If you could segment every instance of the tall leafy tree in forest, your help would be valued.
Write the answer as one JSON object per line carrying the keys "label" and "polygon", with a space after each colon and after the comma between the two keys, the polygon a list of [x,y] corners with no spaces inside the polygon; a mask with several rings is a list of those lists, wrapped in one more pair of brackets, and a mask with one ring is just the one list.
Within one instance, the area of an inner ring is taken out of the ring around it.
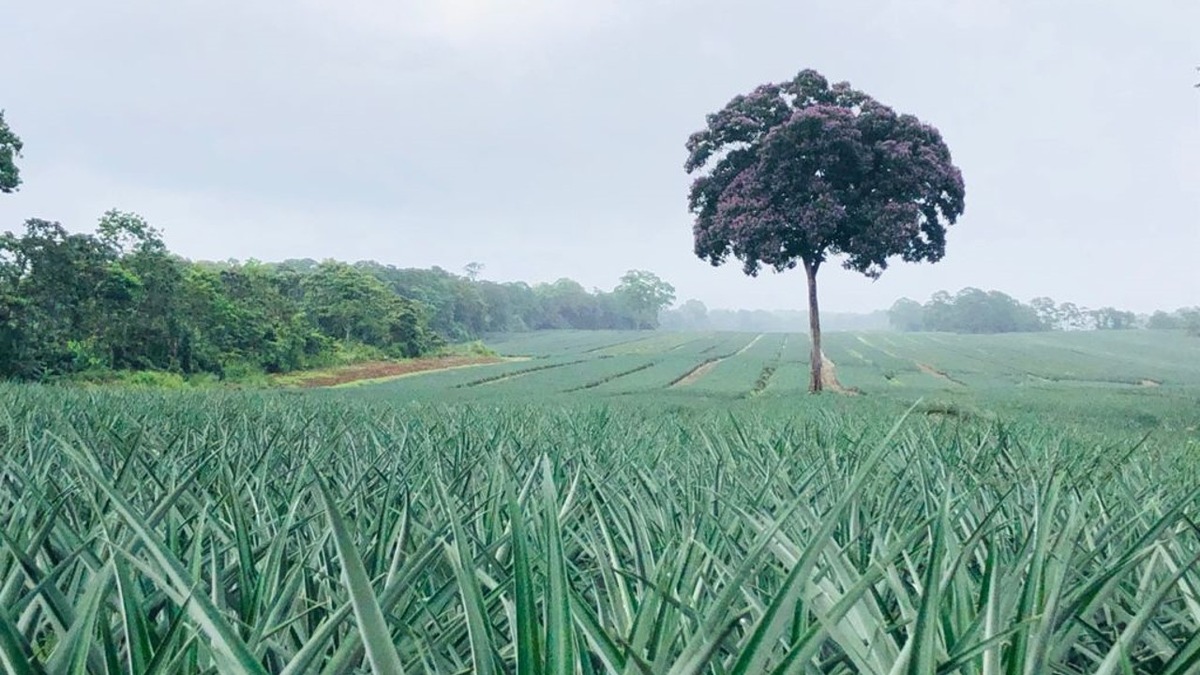
{"label": "tall leafy tree in forest", "polygon": [[400,356],[417,356],[432,346],[432,337],[427,333],[422,309],[417,303],[400,297],[390,290],[385,283],[366,271],[344,263],[326,260],[302,281],[306,311],[326,334],[335,338],[383,348]]}
{"label": "tall leafy tree in forest", "polygon": [[889,322],[892,327],[898,330],[908,332],[922,331],[925,327],[924,308],[919,302],[908,298],[901,298],[895,302],[889,310]]}
{"label": "tall leafy tree in forest", "polygon": [[708,116],[706,127],[688,138],[686,172],[698,174],[690,190],[689,205],[694,216],[694,252],[716,267],[732,256],[740,260],[747,275],[755,276],[765,264],[779,272],[802,265],[807,277],[811,341],[811,391],[821,391],[821,340],[816,278],[822,264],[840,255],[844,267],[877,279],[896,255],[909,262],[940,260],[944,256],[946,227],[955,222],[964,210],[964,182],[938,130],[912,116],[898,113],[846,83],[831,84],[814,70],[804,70],[789,82],[762,85],[749,94],[735,97],[721,110]]}
{"label": "tall leafy tree in forest", "polygon": [[614,292],[633,318],[637,328],[657,328],[659,323],[659,313],[671,305],[675,299],[675,288],[652,272],[641,270],[630,270],[624,274]]}
{"label": "tall leafy tree in forest", "polygon": [[0,109],[0,193],[10,193],[16,191],[21,183],[19,170],[15,163],[15,159],[20,157],[23,146],[21,139],[10,129],[4,118],[4,111]]}

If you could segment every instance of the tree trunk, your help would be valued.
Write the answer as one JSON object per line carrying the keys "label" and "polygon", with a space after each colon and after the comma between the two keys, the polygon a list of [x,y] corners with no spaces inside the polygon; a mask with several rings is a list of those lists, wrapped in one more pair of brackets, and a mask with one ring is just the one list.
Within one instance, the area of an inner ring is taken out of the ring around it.
{"label": "tree trunk", "polygon": [[804,266],[807,278],[808,292],[808,304],[811,350],[811,368],[810,393],[817,393],[823,391],[822,369],[823,359],[816,279],[819,263],[810,262],[806,260]]}

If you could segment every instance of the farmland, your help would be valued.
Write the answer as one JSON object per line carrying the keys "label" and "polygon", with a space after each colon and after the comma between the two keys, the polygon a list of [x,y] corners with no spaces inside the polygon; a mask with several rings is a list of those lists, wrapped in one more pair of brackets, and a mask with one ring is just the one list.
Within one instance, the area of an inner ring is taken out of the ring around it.
{"label": "farmland", "polygon": [[784,334],[557,331],[495,336],[488,345],[513,360],[354,386],[311,391],[153,391],[0,385],[0,661],[7,672],[176,673],[208,672],[831,673],[1193,673],[1200,669],[1200,542],[1195,525],[1200,509],[1200,340],[1169,332],[1127,331],[988,336],[829,333],[825,349],[847,394],[806,395],[808,339]]}
{"label": "farmland", "polygon": [[[1177,332],[1117,331],[1109,332],[961,336],[948,334],[830,333],[824,349],[842,386],[862,392],[852,402],[828,396],[820,409],[856,411],[884,408],[898,415],[916,400],[1005,416],[1025,415],[1068,427],[1083,421],[1119,431],[1154,419],[1178,430],[1194,425],[1200,391],[1200,341]],[[618,404],[744,409],[756,413],[779,408],[800,409],[807,406],[809,342],[804,334],[680,333],[601,331],[549,331],[498,336],[488,342],[499,354],[522,359],[483,367],[435,373],[355,389],[352,397],[391,402],[535,402],[577,405]]]}

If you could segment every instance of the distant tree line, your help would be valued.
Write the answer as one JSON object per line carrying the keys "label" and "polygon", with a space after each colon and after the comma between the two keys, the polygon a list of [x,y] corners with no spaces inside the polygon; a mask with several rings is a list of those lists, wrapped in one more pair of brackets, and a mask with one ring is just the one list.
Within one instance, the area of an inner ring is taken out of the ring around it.
{"label": "distant tree line", "polygon": [[1157,311],[1149,316],[1146,323],[1146,328],[1154,330],[1185,330],[1194,335],[1200,336],[1200,307],[1192,307],[1188,308],[1181,308],[1173,312]]}
{"label": "distant tree line", "polygon": [[94,233],[72,233],[56,222],[28,220],[22,233],[0,234],[0,377],[26,380],[144,370],[235,377],[259,373],[278,373],[357,360],[419,356],[450,342],[468,340],[490,332],[562,328],[656,328],[659,311],[674,300],[674,289],[650,272],[630,271],[613,292],[589,291],[567,278],[550,284],[498,283],[477,280],[478,265],[466,277],[438,269],[403,269],[376,263],[296,260],[275,264],[256,262],[192,262],[169,252],[156,228],[134,213],[106,212]]}
{"label": "distant tree line", "polygon": [[[661,327],[668,330],[691,331],[791,332],[805,332],[809,330],[809,318],[807,312],[800,310],[786,310],[710,309],[701,301],[692,299],[675,308],[661,312]],[[883,309],[868,313],[850,313],[822,312],[822,324],[827,331],[859,331],[886,330],[889,326],[889,313]]]}
{"label": "distant tree line", "polygon": [[[656,329],[660,311],[674,303],[674,287],[647,271],[629,270],[612,292],[590,291],[568,278],[547,284],[497,283],[477,279],[483,265],[471,262],[460,276],[441,269],[404,269],[372,262],[293,260],[272,264],[255,261],[192,262],[169,252],[158,231],[138,215],[114,210],[103,215],[94,234],[70,233],[59,223],[31,218],[21,233],[0,233],[0,377],[30,380],[119,371],[165,371],[184,375],[211,374],[219,377],[282,372],[371,358],[419,356],[450,342],[469,340],[487,333],[545,329]],[[24,146],[0,112],[0,193],[14,193],[22,183],[17,163]]]}
{"label": "distant tree line", "polygon": [[[374,262],[358,262],[353,267],[380,280],[397,295],[419,302],[428,311],[430,329],[444,339],[452,342],[473,339],[487,334],[552,329],[653,329],[658,327],[660,310],[671,305],[675,298],[673,287],[652,273],[639,270],[627,271],[613,291],[589,290],[574,280],[563,278],[551,283],[497,282],[476,278],[483,265],[476,263],[468,265],[463,276],[437,267],[427,269],[399,268]],[[312,260],[288,260],[279,266],[302,272],[319,264]]]}
{"label": "distant tree line", "polygon": [[1182,309],[1172,313],[1158,312],[1148,318],[1112,307],[1090,309],[1070,302],[1058,303],[1047,297],[1037,297],[1026,304],[1002,292],[966,288],[953,295],[945,291],[936,292],[925,304],[905,297],[895,302],[888,312],[889,322],[893,329],[909,332],[924,331],[964,333],[989,333],[1032,332],[1058,330],[1120,330],[1141,328],[1160,329],[1176,328],[1200,332],[1200,309]]}

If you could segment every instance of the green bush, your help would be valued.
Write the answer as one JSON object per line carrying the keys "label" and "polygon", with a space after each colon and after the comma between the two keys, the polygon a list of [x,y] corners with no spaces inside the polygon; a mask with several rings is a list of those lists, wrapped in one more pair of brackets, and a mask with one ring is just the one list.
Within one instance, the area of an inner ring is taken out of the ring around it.
{"label": "green bush", "polygon": [[151,388],[178,389],[186,387],[188,383],[183,376],[175,372],[148,371],[122,371],[115,373],[114,384],[139,388]]}
{"label": "green bush", "polygon": [[490,348],[480,340],[475,340],[468,342],[444,346],[438,351],[439,355],[448,356],[474,356],[493,357],[498,355],[497,352]]}

